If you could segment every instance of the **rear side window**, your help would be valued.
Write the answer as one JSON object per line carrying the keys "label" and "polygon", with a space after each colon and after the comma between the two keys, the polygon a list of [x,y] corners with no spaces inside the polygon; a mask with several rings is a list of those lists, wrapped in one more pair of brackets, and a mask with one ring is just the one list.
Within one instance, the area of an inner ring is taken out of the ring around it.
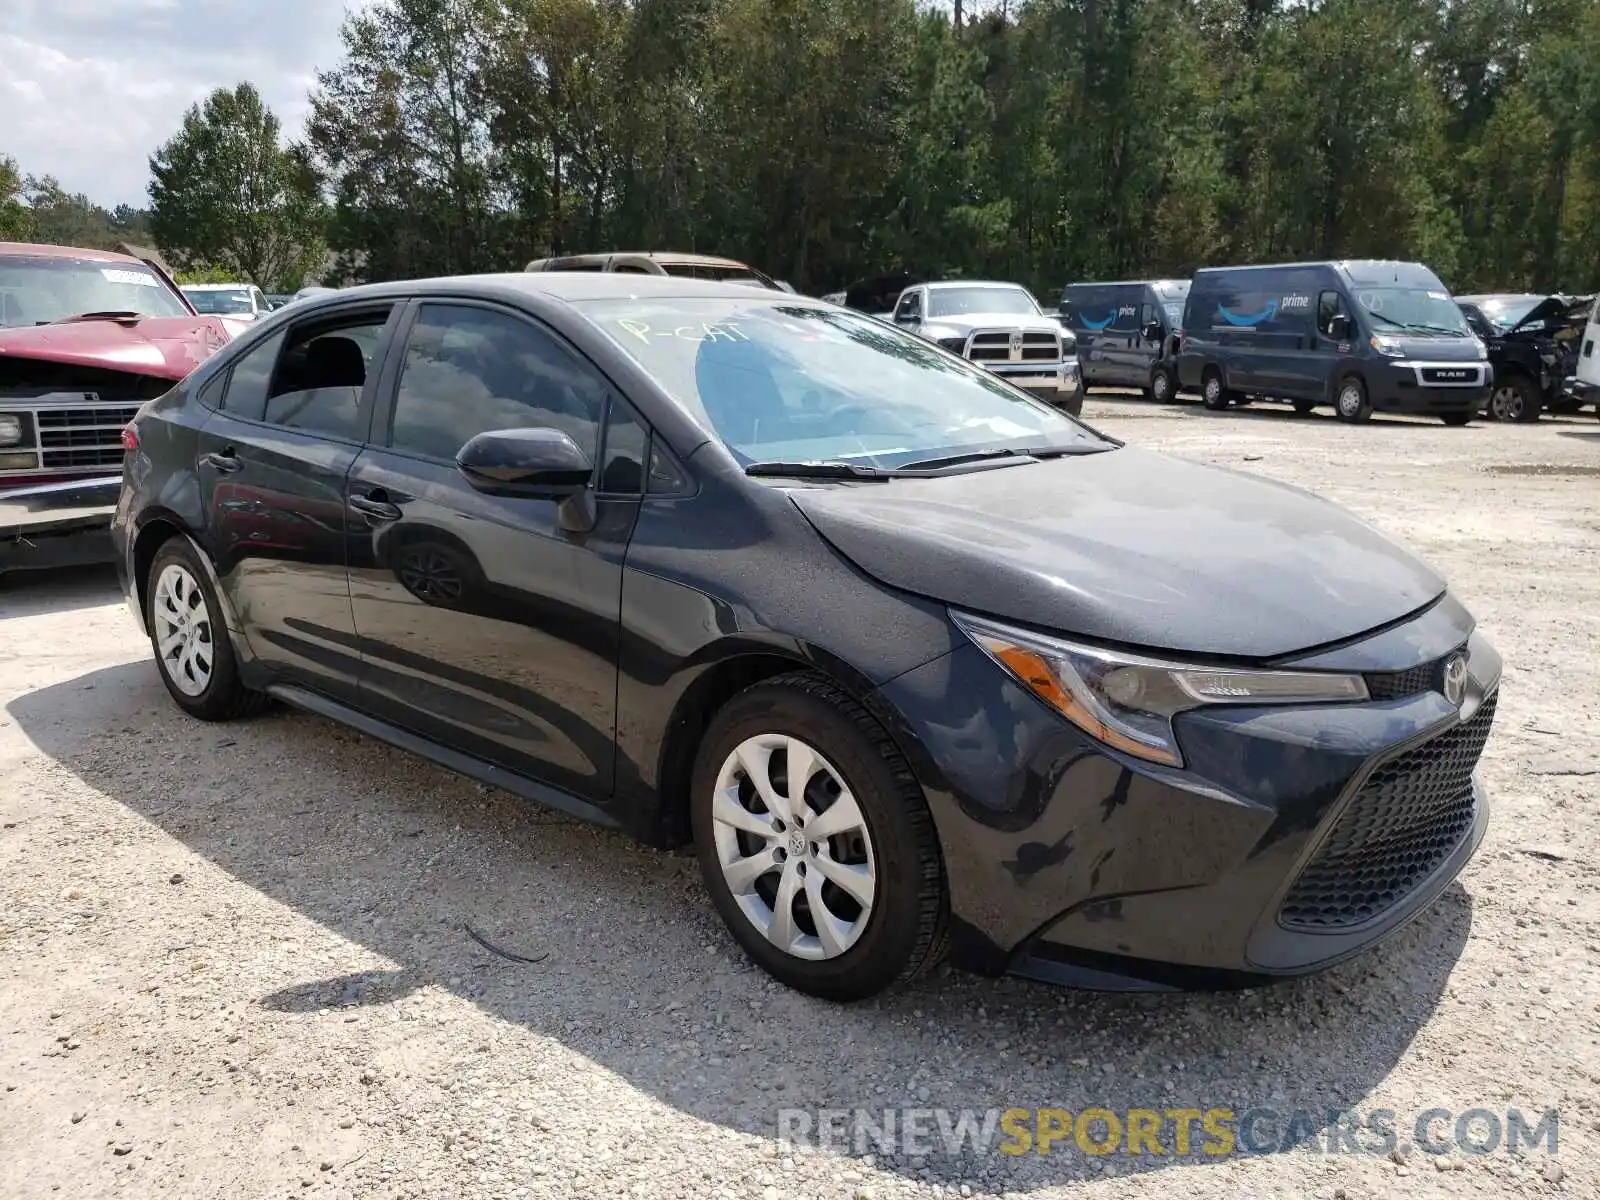
{"label": "rear side window", "polygon": [[526,320],[495,310],[462,305],[424,304],[409,337],[393,413],[390,444],[397,449],[448,461],[475,435],[494,429],[555,428],[564,431],[592,458],[596,457],[601,417],[607,390],[603,379],[550,334]]}
{"label": "rear side window", "polygon": [[364,440],[366,432],[361,411],[361,399],[367,378],[374,369],[388,312],[384,310],[330,320],[323,320],[291,330],[278,361],[262,419],[271,424],[351,440]]}
{"label": "rear side window", "polygon": [[272,376],[284,339],[284,333],[280,331],[246,352],[232,367],[221,407],[227,414],[250,420],[262,420]]}

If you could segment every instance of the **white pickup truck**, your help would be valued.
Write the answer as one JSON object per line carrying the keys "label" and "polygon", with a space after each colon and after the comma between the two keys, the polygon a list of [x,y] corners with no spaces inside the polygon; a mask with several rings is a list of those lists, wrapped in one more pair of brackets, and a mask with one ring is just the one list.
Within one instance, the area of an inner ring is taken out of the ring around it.
{"label": "white pickup truck", "polygon": [[1014,385],[1076,416],[1082,411],[1084,392],[1073,333],[1063,328],[1055,316],[1045,314],[1029,291],[1017,285],[1003,282],[949,281],[908,286],[899,296],[890,319],[895,326],[922,337],[989,370]]}

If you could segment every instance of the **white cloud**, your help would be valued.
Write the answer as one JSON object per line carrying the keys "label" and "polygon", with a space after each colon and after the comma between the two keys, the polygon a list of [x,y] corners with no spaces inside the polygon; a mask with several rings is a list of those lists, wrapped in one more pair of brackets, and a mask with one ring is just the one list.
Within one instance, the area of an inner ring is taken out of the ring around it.
{"label": "white cloud", "polygon": [[0,154],[14,157],[24,173],[54,174],[70,192],[83,192],[102,205],[147,204],[148,156],[178,129],[185,110],[217,87],[252,81],[281,120],[288,136],[298,136],[308,108],[307,95],[318,71],[333,68],[340,59],[339,27],[346,7],[339,0],[0,0]]}

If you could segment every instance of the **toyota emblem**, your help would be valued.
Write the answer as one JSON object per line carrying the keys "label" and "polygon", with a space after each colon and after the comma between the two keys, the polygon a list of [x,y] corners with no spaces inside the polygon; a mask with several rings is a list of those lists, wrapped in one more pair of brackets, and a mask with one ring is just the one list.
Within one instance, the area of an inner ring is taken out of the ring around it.
{"label": "toyota emblem", "polygon": [[1443,674],[1443,693],[1448,702],[1459,707],[1463,699],[1467,675],[1467,666],[1465,658],[1459,654],[1455,654],[1446,662]]}

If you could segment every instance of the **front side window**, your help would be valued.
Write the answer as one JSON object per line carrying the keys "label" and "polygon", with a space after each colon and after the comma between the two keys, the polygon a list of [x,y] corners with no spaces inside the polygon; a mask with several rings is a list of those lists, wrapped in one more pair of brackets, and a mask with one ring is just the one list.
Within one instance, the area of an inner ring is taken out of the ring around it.
{"label": "front side window", "polygon": [[153,317],[181,317],[189,314],[188,308],[162,277],[141,262],[70,258],[55,255],[13,254],[0,256],[0,327],[23,327],[56,322],[90,314],[129,314]]}
{"label": "front side window", "polygon": [[395,403],[389,444],[396,449],[448,461],[475,435],[492,430],[553,427],[567,433],[591,458],[595,456],[601,415],[607,390],[603,379],[546,331],[521,318],[491,309],[449,304],[425,304],[409,336]]}
{"label": "front side window", "polygon": [[1347,316],[1343,298],[1339,292],[1326,290],[1320,293],[1318,303],[1317,320],[1319,332],[1325,337],[1335,337],[1334,323],[1337,318]]}
{"label": "front side window", "polygon": [[897,320],[912,321],[918,319],[920,312],[920,292],[910,292],[901,299],[896,315]]}
{"label": "front side window", "polygon": [[877,320],[846,311],[754,294],[748,299],[683,299],[582,301],[578,305],[622,350],[637,361],[698,422],[744,462],[847,460],[883,466],[1001,447],[1049,448],[1106,445],[1096,434],[985,371]]}
{"label": "front side window", "polygon": [[992,313],[999,314],[1039,315],[1039,309],[1032,296],[1020,287],[955,287],[931,289],[929,295],[929,316],[933,318]]}

